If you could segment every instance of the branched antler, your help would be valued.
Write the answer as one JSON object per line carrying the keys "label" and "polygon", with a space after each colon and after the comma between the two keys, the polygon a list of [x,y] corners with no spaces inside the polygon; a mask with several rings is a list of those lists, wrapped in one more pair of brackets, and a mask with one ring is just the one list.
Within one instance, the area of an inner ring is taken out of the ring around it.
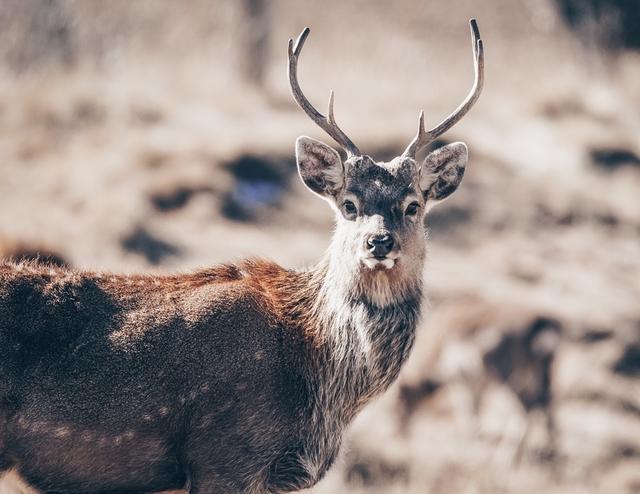
{"label": "branched antler", "polygon": [[403,156],[415,159],[416,153],[452,127],[468,112],[475,103],[479,97],[483,86],[484,78],[484,57],[483,44],[477,24],[476,19],[470,19],[470,25],[472,40],[472,46],[474,58],[474,68],[475,76],[473,85],[465,100],[447,117],[438,125],[427,132],[424,126],[424,112],[420,111],[418,133],[405,150]]}
{"label": "branched antler", "polygon": [[312,120],[336,141],[346,151],[349,156],[360,155],[361,153],[358,148],[344,132],[340,129],[335,120],[333,108],[334,100],[334,94],[331,90],[328,111],[328,117],[326,117],[316,110],[304,95],[299,85],[297,77],[297,70],[298,58],[305,42],[311,30],[307,27],[301,33],[294,44],[292,39],[289,40],[288,49],[288,73],[291,90],[294,98],[298,104]]}

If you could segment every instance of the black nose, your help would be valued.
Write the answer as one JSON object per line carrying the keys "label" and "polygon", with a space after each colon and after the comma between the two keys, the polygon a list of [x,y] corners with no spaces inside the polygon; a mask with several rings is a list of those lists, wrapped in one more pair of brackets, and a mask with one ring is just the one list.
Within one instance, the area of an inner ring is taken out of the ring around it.
{"label": "black nose", "polygon": [[394,245],[394,241],[392,237],[387,234],[382,235],[372,235],[368,237],[367,242],[368,250],[376,257],[385,257],[392,249]]}

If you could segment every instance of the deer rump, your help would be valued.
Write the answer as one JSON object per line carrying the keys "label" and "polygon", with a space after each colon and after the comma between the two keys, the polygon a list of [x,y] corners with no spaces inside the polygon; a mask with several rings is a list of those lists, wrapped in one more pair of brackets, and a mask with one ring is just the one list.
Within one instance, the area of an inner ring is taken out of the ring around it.
{"label": "deer rump", "polygon": [[[223,478],[235,478],[240,483],[228,489],[245,490],[242,480],[262,476],[264,484],[304,485],[304,474],[290,457],[297,451],[308,403],[308,381],[302,372],[303,342],[297,331],[283,324],[264,307],[269,303],[264,290],[255,284],[250,271],[228,266],[186,276],[166,277],[132,277],[78,273],[31,264],[13,265],[0,266],[0,476],[14,467],[29,484],[42,491],[69,492],[137,492],[181,488],[188,482],[189,473],[205,465]],[[272,279],[286,275],[282,269]],[[284,468],[273,467],[280,460]]]}

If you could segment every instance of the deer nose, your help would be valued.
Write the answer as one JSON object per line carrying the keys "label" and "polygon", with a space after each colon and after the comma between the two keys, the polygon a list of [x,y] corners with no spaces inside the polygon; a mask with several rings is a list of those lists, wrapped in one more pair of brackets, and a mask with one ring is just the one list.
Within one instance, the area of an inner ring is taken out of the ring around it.
{"label": "deer nose", "polygon": [[385,257],[392,249],[394,245],[394,241],[391,235],[387,234],[379,234],[375,235],[372,235],[367,238],[367,246],[369,251],[376,257]]}

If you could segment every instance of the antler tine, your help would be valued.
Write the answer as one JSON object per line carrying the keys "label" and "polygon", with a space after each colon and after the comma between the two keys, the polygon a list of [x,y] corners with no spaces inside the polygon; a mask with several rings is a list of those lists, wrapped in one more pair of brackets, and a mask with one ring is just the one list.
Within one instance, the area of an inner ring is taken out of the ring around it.
{"label": "antler tine", "polygon": [[334,91],[332,90],[331,89],[330,94],[328,106],[328,117],[327,117],[330,124],[335,125],[336,125],[333,107],[334,103]]}
{"label": "antler tine", "polygon": [[288,66],[288,74],[291,91],[293,96],[297,103],[313,121],[338,143],[346,151],[349,156],[360,155],[361,153],[358,148],[344,132],[340,129],[335,120],[333,110],[334,94],[332,90],[330,96],[328,113],[328,117],[326,117],[316,110],[304,95],[299,85],[297,77],[297,70],[298,58],[301,52],[305,42],[311,30],[307,26],[301,33],[297,39],[294,46],[293,40],[289,39],[288,52],[289,63]]}
{"label": "antler tine", "polygon": [[428,131],[425,131],[423,114],[421,111],[418,133],[406,149],[402,156],[414,158],[418,151],[444,133],[452,127],[465,116],[467,112],[471,109],[479,97],[483,87],[484,81],[484,55],[483,44],[478,27],[476,19],[472,18],[470,21],[470,27],[472,39],[472,47],[474,59],[474,82],[472,88],[463,102],[447,117],[440,124]]}
{"label": "antler tine", "polygon": [[427,140],[427,134],[424,125],[424,111],[421,110],[419,116],[419,126],[417,134],[415,138],[411,142],[406,149],[403,154],[404,157],[408,157],[415,158],[416,155],[420,148],[425,147]]}

